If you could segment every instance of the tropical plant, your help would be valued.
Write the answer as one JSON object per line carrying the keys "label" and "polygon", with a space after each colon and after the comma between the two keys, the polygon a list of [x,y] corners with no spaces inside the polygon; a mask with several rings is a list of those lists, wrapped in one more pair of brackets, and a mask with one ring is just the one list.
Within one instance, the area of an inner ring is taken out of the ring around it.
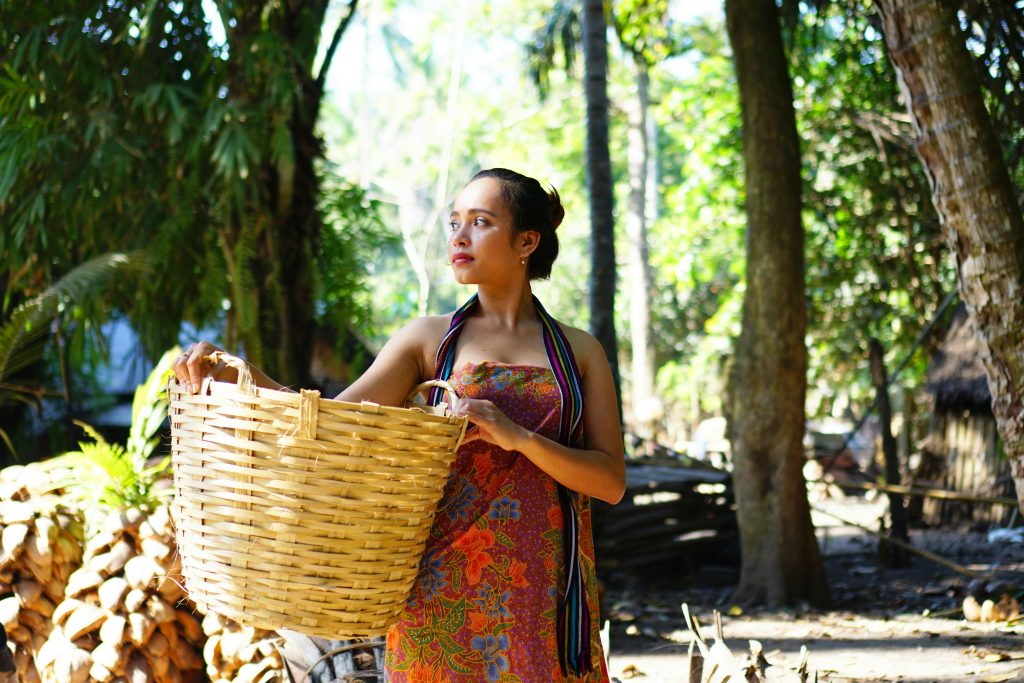
{"label": "tropical plant", "polygon": [[224,325],[224,341],[288,385],[306,383],[315,328],[314,267],[324,227],[320,208],[323,147],[317,126],[331,62],[356,9],[353,0],[337,14],[329,13],[327,0],[304,3],[255,2],[143,1],[103,4],[74,0],[60,4],[0,5],[0,48],[5,56],[0,81],[0,249],[7,261],[0,274],[11,292],[29,291],[33,282],[52,280],[71,262],[124,245],[149,248],[158,255],[148,279],[135,288],[125,312],[151,357],[177,340],[182,322]]}
{"label": "tropical plant", "polygon": [[[146,267],[148,260],[142,252],[116,252],[95,257],[70,270],[53,284],[15,308],[0,326],[0,406],[18,403],[37,406],[42,398],[48,393],[45,388],[31,381],[17,381],[16,376],[44,358],[49,334],[53,331],[54,320],[71,308],[98,294],[117,275],[140,270]],[[7,431],[0,426],[0,436],[13,454],[15,449]],[[8,290],[5,298],[10,299],[12,293]]]}
{"label": "tropical plant", "polygon": [[51,490],[63,490],[66,497],[88,507],[96,506],[113,509],[137,508],[146,512],[156,509],[164,498],[173,492],[173,488],[156,486],[158,482],[166,473],[171,456],[164,456],[155,466],[147,463],[159,441],[158,432],[167,415],[166,383],[174,359],[182,350],[176,346],[165,353],[143,384],[136,389],[133,402],[131,427],[126,445],[112,444],[88,424],[77,422],[93,441],[79,443],[80,450],[67,453],[34,465],[49,474]]}

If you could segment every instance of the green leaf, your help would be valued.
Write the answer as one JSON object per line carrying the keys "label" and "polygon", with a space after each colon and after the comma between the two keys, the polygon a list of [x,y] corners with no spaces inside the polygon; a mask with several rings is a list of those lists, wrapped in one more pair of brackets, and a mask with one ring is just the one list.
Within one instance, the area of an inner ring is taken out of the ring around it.
{"label": "green leaf", "polygon": [[453,658],[465,652],[465,648],[454,641],[450,636],[445,633],[440,633],[437,640],[443,652],[449,657]]}
{"label": "green leaf", "polygon": [[411,628],[406,631],[413,643],[418,647],[426,647],[435,640],[435,633],[433,628],[429,627],[421,627],[417,628]]}
{"label": "green leaf", "polygon": [[[449,669],[456,673],[464,675],[469,675],[473,673],[472,669],[460,663],[459,659],[454,655],[450,655],[445,652],[444,659]],[[460,648],[463,653],[465,648]]]}
{"label": "green leaf", "polygon": [[465,624],[466,601],[463,596],[453,607],[448,609],[445,617],[438,626],[439,629],[447,633],[457,633]]}

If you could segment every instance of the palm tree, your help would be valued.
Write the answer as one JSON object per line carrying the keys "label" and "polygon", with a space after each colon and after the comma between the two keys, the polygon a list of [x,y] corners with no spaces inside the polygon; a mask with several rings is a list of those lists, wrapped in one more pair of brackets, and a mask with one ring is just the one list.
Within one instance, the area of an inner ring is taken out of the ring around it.
{"label": "palm tree", "polygon": [[609,107],[607,93],[607,29],[604,0],[583,0],[582,29],[584,60],[584,92],[587,105],[586,174],[590,202],[592,266],[590,278],[590,330],[602,345],[608,357],[617,389],[619,385],[618,357],[614,309],[616,282],[613,205],[614,188],[609,149]]}
{"label": "palm tree", "polygon": [[982,355],[992,397],[992,407],[1011,467],[1020,503],[1024,511],[1024,419],[1020,416],[1024,399],[1024,299],[1020,292],[1024,276],[1024,219],[997,135],[985,106],[979,79],[951,4],[939,0],[880,0],[878,5],[889,55],[901,77],[901,85],[914,126],[917,153],[928,170],[935,205],[948,242],[956,257],[960,296],[967,306],[981,342]]}

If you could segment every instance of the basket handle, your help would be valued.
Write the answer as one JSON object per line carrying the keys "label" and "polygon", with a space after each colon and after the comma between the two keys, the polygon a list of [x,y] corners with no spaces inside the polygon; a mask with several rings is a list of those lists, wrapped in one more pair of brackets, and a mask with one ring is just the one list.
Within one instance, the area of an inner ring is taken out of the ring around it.
{"label": "basket handle", "polygon": [[216,351],[203,358],[215,366],[221,363],[229,367],[234,368],[237,372],[237,386],[240,391],[247,394],[255,395],[256,389],[253,379],[251,369],[248,363],[242,359],[223,351]]}
{"label": "basket handle", "polygon": [[405,400],[406,405],[410,404],[415,396],[428,389],[435,387],[441,388],[449,394],[450,407],[459,397],[454,387],[446,381],[434,379],[423,382],[414,388],[408,395]]}

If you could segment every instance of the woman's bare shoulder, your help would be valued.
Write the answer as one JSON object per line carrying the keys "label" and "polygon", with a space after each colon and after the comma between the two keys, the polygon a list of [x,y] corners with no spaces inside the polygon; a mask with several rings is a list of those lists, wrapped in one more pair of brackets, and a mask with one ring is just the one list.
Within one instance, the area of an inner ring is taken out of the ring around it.
{"label": "woman's bare shoulder", "polygon": [[607,364],[607,357],[603,348],[593,335],[586,331],[559,321],[558,323],[569,342],[581,372],[586,372],[586,368],[595,362],[602,362]]}
{"label": "woman's bare shoulder", "polygon": [[438,336],[438,341],[447,332],[453,313],[424,316],[413,319],[401,328],[400,333],[414,336],[419,335]]}
{"label": "woman's bare shoulder", "polygon": [[449,328],[451,319],[453,314],[449,314],[425,316],[414,319],[404,325],[392,338],[397,343],[414,354],[423,376],[432,375],[435,357],[438,348]]}

